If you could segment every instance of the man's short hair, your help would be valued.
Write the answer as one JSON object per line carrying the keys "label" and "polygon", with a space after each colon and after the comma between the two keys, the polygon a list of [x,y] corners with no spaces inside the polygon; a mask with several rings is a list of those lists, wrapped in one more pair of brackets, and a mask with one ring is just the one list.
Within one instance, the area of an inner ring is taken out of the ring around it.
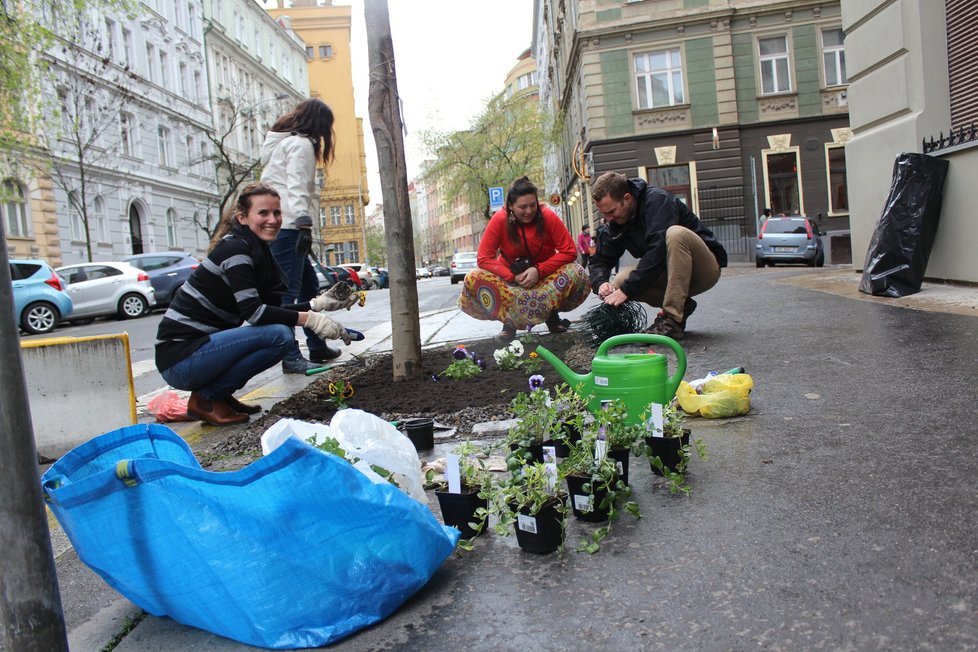
{"label": "man's short hair", "polygon": [[592,188],[592,199],[597,202],[607,196],[616,201],[622,201],[625,194],[631,192],[627,177],[624,174],[616,172],[606,172],[599,176],[595,181]]}

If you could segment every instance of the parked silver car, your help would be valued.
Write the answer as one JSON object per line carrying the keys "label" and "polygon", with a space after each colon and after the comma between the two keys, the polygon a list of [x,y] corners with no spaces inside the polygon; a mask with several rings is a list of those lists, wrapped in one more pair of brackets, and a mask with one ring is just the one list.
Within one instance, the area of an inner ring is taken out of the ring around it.
{"label": "parked silver car", "polygon": [[774,266],[775,262],[788,263],[802,263],[812,266],[823,267],[825,258],[823,244],[820,236],[825,235],[812,221],[803,216],[792,216],[790,217],[770,217],[763,223],[755,247],[756,266],[760,268],[766,265]]}
{"label": "parked silver car", "polygon": [[156,303],[156,294],[149,277],[143,270],[124,262],[98,262],[61,266],[56,271],[68,282],[67,291],[72,300],[74,307],[69,320],[72,324],[89,323],[97,317],[116,314],[120,319],[136,318],[146,314]]}
{"label": "parked silver car", "polygon": [[477,267],[477,252],[461,252],[454,254],[450,266],[450,278],[451,284],[455,284],[462,280],[468,272]]}

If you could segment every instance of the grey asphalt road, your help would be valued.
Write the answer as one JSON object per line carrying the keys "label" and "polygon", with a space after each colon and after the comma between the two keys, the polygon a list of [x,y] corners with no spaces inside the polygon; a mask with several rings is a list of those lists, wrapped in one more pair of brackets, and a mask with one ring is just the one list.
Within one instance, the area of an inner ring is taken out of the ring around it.
{"label": "grey asphalt road", "polygon": [[[691,464],[691,496],[672,495],[644,464],[632,464],[634,495],[644,514],[640,521],[623,514],[595,556],[572,552],[594,526],[571,521],[564,555],[537,556],[520,551],[511,537],[483,536],[471,553],[447,559],[430,583],[388,619],[329,648],[333,650],[622,650],[627,649],[764,650],[966,650],[978,648],[978,480],[974,426],[977,317],[913,310],[810,290],[785,282],[821,270],[778,269],[725,274],[718,286],[702,296],[683,345],[690,363],[686,378],[743,365],[755,380],[751,414],[734,419],[689,421],[694,437],[704,439],[711,458]],[[115,649],[133,651],[253,649],[162,618],[148,617]],[[112,615],[119,604],[92,595],[99,581],[65,554],[57,565],[69,627],[82,634],[101,608]]]}

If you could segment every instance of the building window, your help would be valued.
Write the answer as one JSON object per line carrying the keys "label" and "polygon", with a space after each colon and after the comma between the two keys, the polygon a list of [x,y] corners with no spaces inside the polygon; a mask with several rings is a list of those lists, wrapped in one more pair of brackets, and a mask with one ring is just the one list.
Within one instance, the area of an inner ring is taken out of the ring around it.
{"label": "building window", "polygon": [[97,196],[93,204],[93,216],[96,237],[98,242],[106,243],[110,242],[108,221],[106,214],[106,205],[103,197]]}
{"label": "building window", "polygon": [[165,226],[168,246],[172,248],[178,247],[177,232],[177,212],[172,208],[167,209],[165,218],[166,222]]}
{"label": "building window", "polygon": [[105,56],[114,61],[115,57],[115,40],[116,22],[106,17],[105,22],[105,41],[104,56]]}
{"label": "building window", "polygon": [[8,179],[3,182],[2,189],[3,201],[0,207],[2,214],[3,224],[9,237],[30,237],[31,233],[24,187],[18,182],[12,179]]}
{"label": "building window", "polygon": [[313,59],[314,57],[314,47],[312,46],[307,46],[305,47],[306,55],[307,59]]}
{"label": "building window", "polygon": [[163,126],[158,126],[159,165],[166,167],[170,167],[171,160],[170,143],[170,130]]}
{"label": "building window", "polygon": [[516,82],[517,90],[523,90],[535,85],[536,85],[536,71],[532,71],[519,76]]}
{"label": "building window", "polygon": [[845,149],[844,145],[827,144],[826,149],[829,201],[829,215],[845,214],[849,213],[846,173],[846,162]]}
{"label": "building window", "polygon": [[320,230],[324,229],[327,224],[327,218],[326,207],[320,205],[319,210],[319,226]]}
{"label": "building window", "polygon": [[822,30],[823,60],[826,86],[835,86],[847,84],[844,45],[844,32],[839,28]]}
{"label": "building window", "polygon": [[791,150],[774,152],[770,151],[763,152],[764,170],[767,193],[767,206],[771,208],[773,216],[782,215],[790,216],[803,214],[802,209],[801,177],[798,161],[798,148],[792,148]]}
{"label": "building window", "polygon": [[319,57],[323,59],[327,59],[332,58],[333,52],[332,45],[319,45]]}
{"label": "building window", "polygon": [[179,65],[179,82],[181,98],[190,99],[189,91],[188,70],[185,63],[181,62]]}
{"label": "building window", "polygon": [[155,68],[156,66],[156,51],[155,46],[148,44],[146,46],[146,63],[147,79],[151,82],[156,83],[157,79]]}
{"label": "building window", "polygon": [[132,34],[130,30],[123,28],[122,33],[123,61],[124,67],[128,69],[131,67],[134,59]]}
{"label": "building window", "polygon": [[258,26],[254,29],[255,49],[255,54],[258,59],[261,60],[261,32]]}
{"label": "building window", "polygon": [[202,171],[202,176],[207,176],[207,170],[208,168],[207,163],[209,159],[207,141],[203,139],[199,144],[199,166]]}
{"label": "building window", "polygon": [[169,87],[169,65],[167,53],[161,51],[159,55],[160,67],[160,85],[168,90]]}
{"label": "building window", "polygon": [[198,27],[197,24],[197,17],[196,8],[192,2],[188,2],[188,31],[190,36],[196,39]]}
{"label": "building window", "polygon": [[786,35],[759,39],[759,58],[761,77],[762,94],[768,94],[788,92],[792,89],[789,70],[789,61]]}
{"label": "building window", "polygon": [[351,241],[346,243],[346,248],[348,252],[348,262],[359,262],[360,260],[358,246],[359,243],[356,241]]}
{"label": "building window", "polygon": [[637,54],[634,57],[638,108],[645,109],[670,106],[685,103],[680,50],[676,48],[669,50]]}
{"label": "building window", "polygon": [[122,154],[126,156],[133,156],[135,150],[133,125],[134,119],[133,115],[126,112],[120,112],[120,142]]}
{"label": "building window", "polygon": [[354,205],[346,205],[344,209],[345,213],[345,223],[348,225],[352,225],[356,223],[354,209]]}
{"label": "building window", "polygon": [[199,104],[202,99],[202,77],[200,71],[194,71],[194,86],[193,88],[195,101]]}
{"label": "building window", "polygon": [[341,223],[341,210],[339,206],[329,206],[330,214],[330,223],[334,226],[339,226]]}
{"label": "building window", "polygon": [[67,206],[68,216],[71,238],[74,241],[85,241],[85,229],[81,214],[77,208],[78,200],[78,194],[73,191],[68,194]]}

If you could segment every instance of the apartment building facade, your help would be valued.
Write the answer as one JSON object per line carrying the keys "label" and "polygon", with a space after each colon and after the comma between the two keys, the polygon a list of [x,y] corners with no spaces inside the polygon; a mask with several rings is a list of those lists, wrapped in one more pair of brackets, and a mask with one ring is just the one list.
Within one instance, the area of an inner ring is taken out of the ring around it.
{"label": "apartment building facade", "polygon": [[263,4],[271,16],[289,25],[303,40],[307,58],[310,96],[319,97],[334,111],[335,159],[323,173],[321,207],[319,224],[322,243],[321,254],[323,261],[332,264],[362,262],[366,246],[365,207],[370,203],[363,136],[363,120],[356,116],[352,76],[351,25],[351,7],[347,5],[333,5],[332,0],[264,0]]}
{"label": "apartment building facade", "polygon": [[573,226],[599,219],[589,198],[589,181],[606,170],[642,178],[677,195],[714,228],[734,259],[749,260],[765,207],[775,214],[806,214],[832,235],[834,262],[848,262],[849,213],[845,147],[850,138],[842,13],[838,2],[766,0],[535,0],[534,53],[538,65],[541,102],[563,121],[563,142],[547,155],[547,190],[568,199],[577,193],[586,198],[567,207],[565,219]]}

